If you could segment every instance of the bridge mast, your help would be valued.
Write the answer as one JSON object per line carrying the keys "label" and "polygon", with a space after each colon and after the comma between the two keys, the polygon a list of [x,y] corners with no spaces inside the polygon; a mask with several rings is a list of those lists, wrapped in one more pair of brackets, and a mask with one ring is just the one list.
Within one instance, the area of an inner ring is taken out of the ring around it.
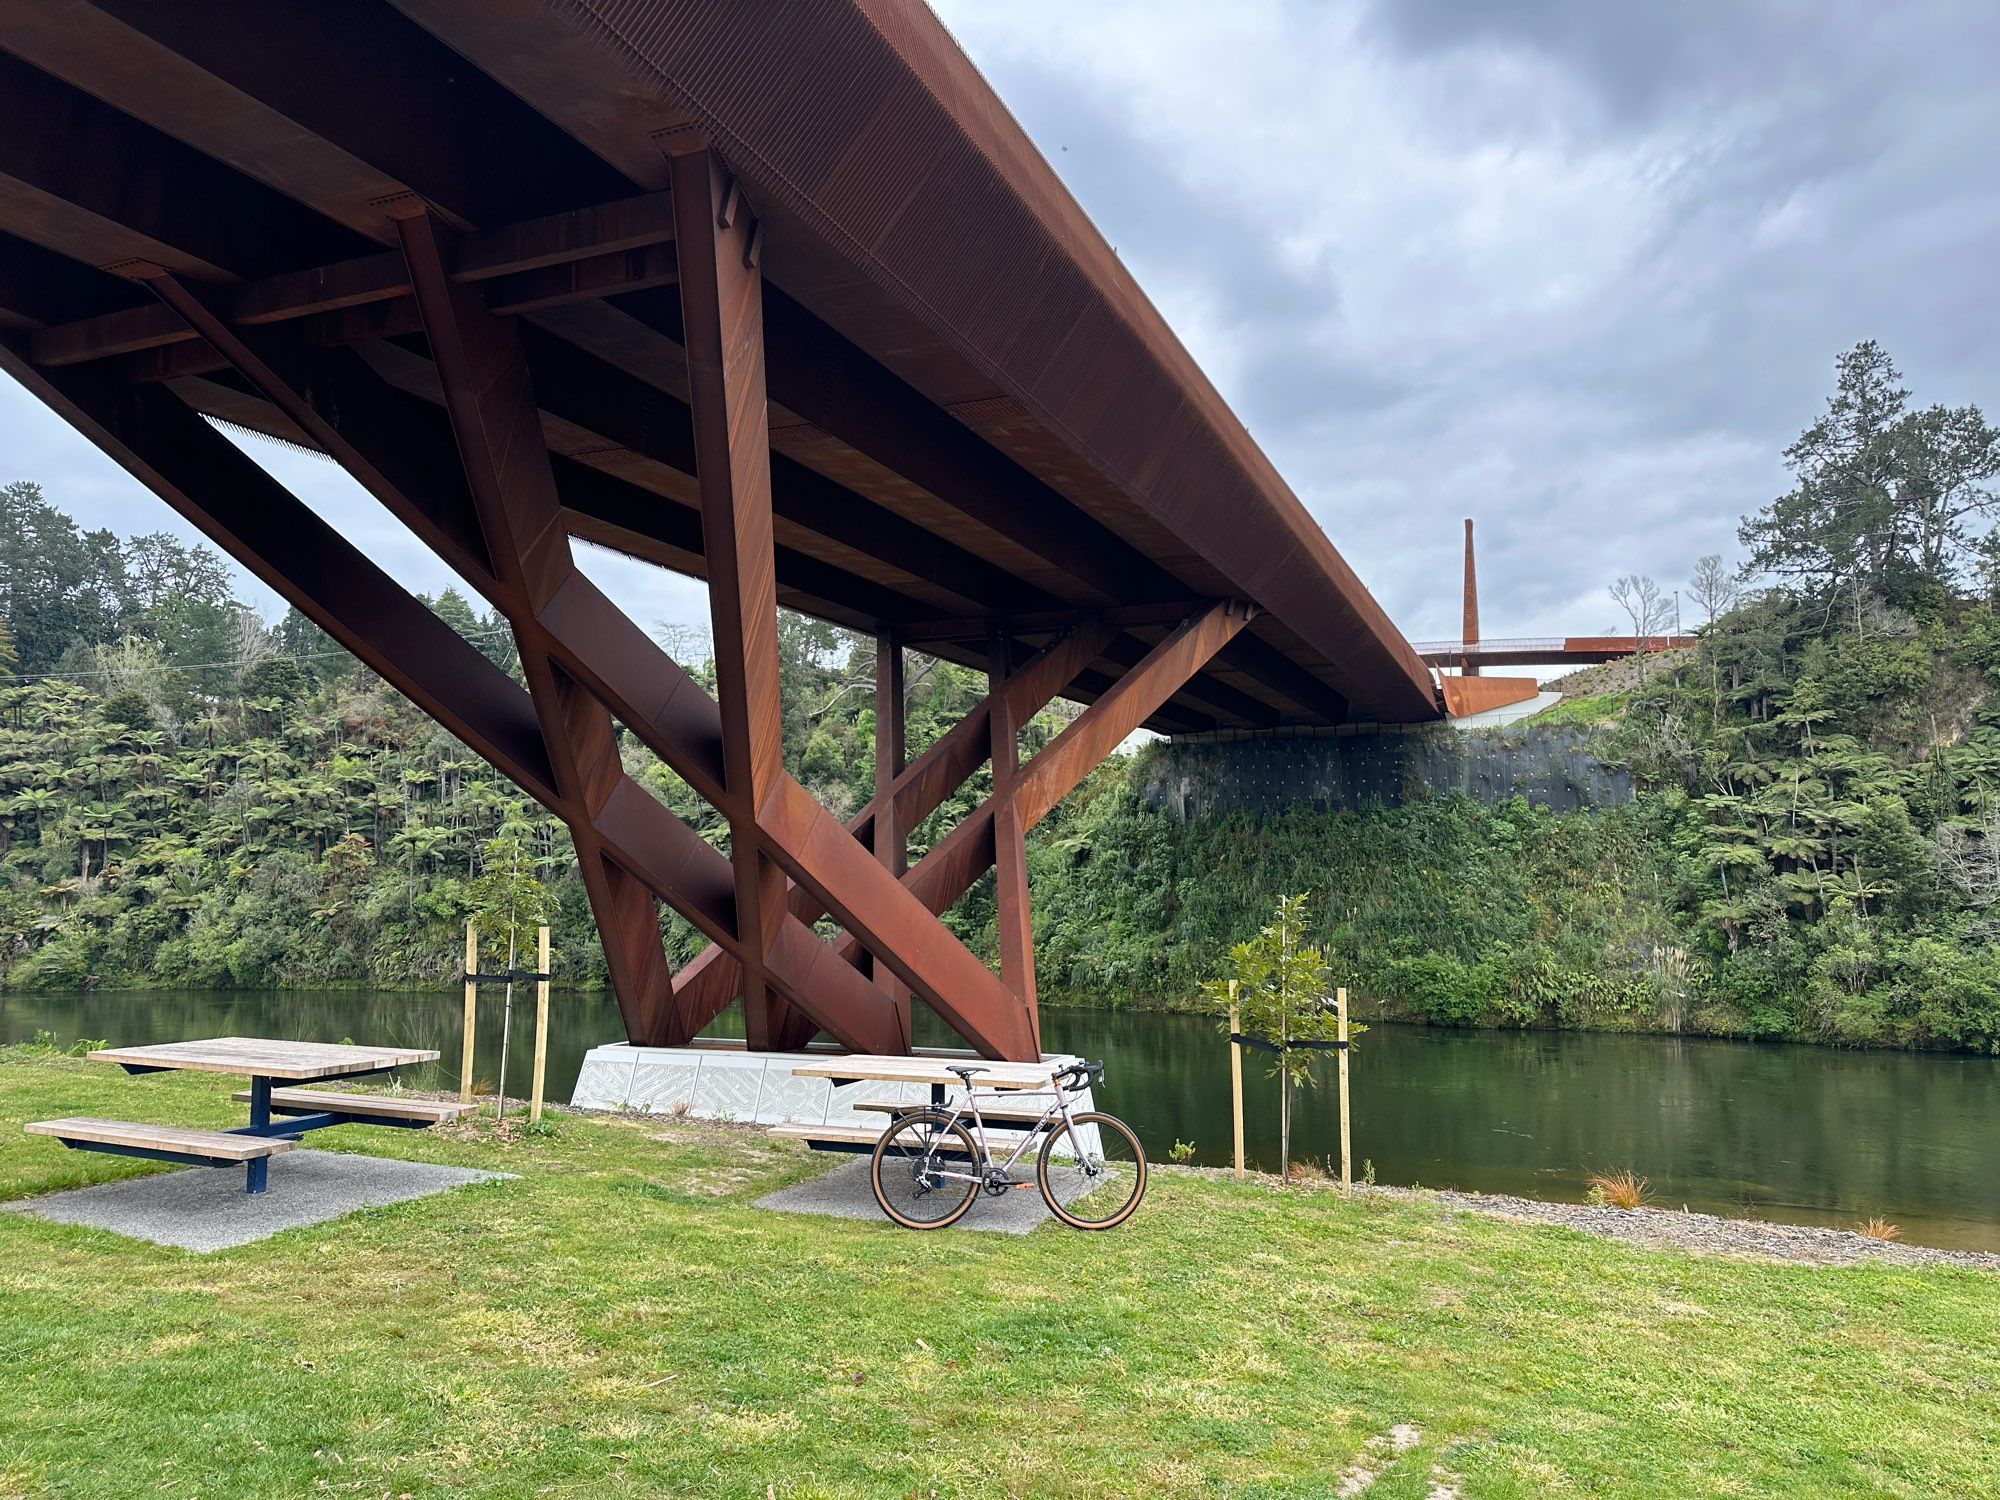
{"label": "bridge mast", "polygon": [[1479,622],[1472,518],[1464,518],[1464,553],[1463,608],[1461,643],[1465,649],[1460,669],[1464,675],[1477,676],[1480,669],[1473,652],[1479,641]]}

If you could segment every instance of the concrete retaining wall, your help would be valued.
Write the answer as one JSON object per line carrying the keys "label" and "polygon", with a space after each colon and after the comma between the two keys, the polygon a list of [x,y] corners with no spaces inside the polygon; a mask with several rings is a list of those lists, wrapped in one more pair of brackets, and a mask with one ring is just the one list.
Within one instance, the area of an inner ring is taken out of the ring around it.
{"label": "concrete retaining wall", "polygon": [[1577,726],[1522,727],[1469,733],[1445,727],[1335,734],[1305,733],[1178,738],[1152,753],[1140,789],[1147,803],[1182,821],[1241,811],[1268,815],[1300,804],[1327,810],[1351,810],[1370,805],[1396,807],[1422,798],[1462,793],[1490,806],[1519,794],[1531,803],[1563,812],[1622,804],[1634,795],[1630,771],[1599,760],[1590,750],[1588,731]]}

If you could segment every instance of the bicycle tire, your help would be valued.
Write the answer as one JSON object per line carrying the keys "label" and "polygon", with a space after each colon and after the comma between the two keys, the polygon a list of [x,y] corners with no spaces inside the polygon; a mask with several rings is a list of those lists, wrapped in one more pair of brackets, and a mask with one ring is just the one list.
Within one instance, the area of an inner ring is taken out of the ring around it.
{"label": "bicycle tire", "polygon": [[[979,1160],[970,1134],[946,1113],[925,1111],[898,1117],[878,1141],[871,1156],[870,1183],[879,1206],[891,1221],[909,1230],[943,1229],[965,1215],[980,1190],[979,1182],[953,1179],[926,1182],[928,1161],[935,1155],[935,1141],[940,1137],[954,1137],[954,1157],[960,1153],[968,1168],[976,1166]],[[935,1196],[939,1212],[930,1218],[910,1211]],[[950,1196],[962,1187],[962,1196],[954,1203]]]}
{"label": "bicycle tire", "polygon": [[[1051,1165],[1057,1146],[1069,1143],[1069,1132],[1058,1127],[1044,1142],[1037,1159],[1037,1181],[1051,1214],[1072,1228],[1093,1231],[1113,1228],[1129,1219],[1143,1198],[1147,1183],[1147,1161],[1136,1134],[1118,1118],[1097,1111],[1074,1115],[1071,1122],[1079,1128],[1092,1125],[1098,1127],[1100,1150],[1095,1154],[1096,1170],[1087,1161],[1080,1167],[1061,1162]],[[1129,1196],[1121,1201],[1101,1196],[1117,1186],[1115,1179],[1097,1180],[1107,1165],[1115,1171],[1122,1164],[1129,1172]]]}

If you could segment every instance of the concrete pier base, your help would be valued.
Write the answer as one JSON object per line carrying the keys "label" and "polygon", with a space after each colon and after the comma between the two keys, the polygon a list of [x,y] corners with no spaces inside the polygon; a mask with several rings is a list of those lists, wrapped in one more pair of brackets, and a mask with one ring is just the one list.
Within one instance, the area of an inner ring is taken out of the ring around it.
{"label": "concrete pier base", "polygon": [[[855,1110],[855,1100],[925,1102],[932,1096],[928,1087],[873,1080],[839,1083],[832,1079],[793,1077],[793,1067],[839,1055],[831,1052],[750,1052],[740,1043],[721,1042],[657,1049],[620,1043],[592,1047],[582,1064],[571,1103],[581,1109],[627,1110],[769,1124],[884,1126],[885,1115]],[[1009,1101],[1036,1108],[1049,1097],[1045,1091],[1009,1091]],[[925,1048],[922,1056],[978,1062],[972,1052]],[[1089,1089],[1073,1097],[1072,1109],[1094,1109]],[[1079,1060],[1073,1054],[1047,1054],[1043,1060],[1061,1065]]]}

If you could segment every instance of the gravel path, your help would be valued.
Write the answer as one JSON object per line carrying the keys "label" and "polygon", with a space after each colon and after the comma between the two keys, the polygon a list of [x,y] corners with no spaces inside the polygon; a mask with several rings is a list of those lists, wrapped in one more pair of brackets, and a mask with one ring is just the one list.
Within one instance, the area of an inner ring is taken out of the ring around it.
{"label": "gravel path", "polygon": [[1805,1263],[1840,1265],[1869,1261],[1903,1265],[1956,1265],[2000,1272],[2000,1254],[1946,1249],[1876,1239],[1846,1230],[1726,1218],[1707,1214],[1657,1209],[1627,1209],[1440,1190],[1377,1187],[1356,1189],[1411,1200],[1432,1201],[1451,1208],[1517,1221],[1554,1224],[1650,1247],[1751,1255]]}

